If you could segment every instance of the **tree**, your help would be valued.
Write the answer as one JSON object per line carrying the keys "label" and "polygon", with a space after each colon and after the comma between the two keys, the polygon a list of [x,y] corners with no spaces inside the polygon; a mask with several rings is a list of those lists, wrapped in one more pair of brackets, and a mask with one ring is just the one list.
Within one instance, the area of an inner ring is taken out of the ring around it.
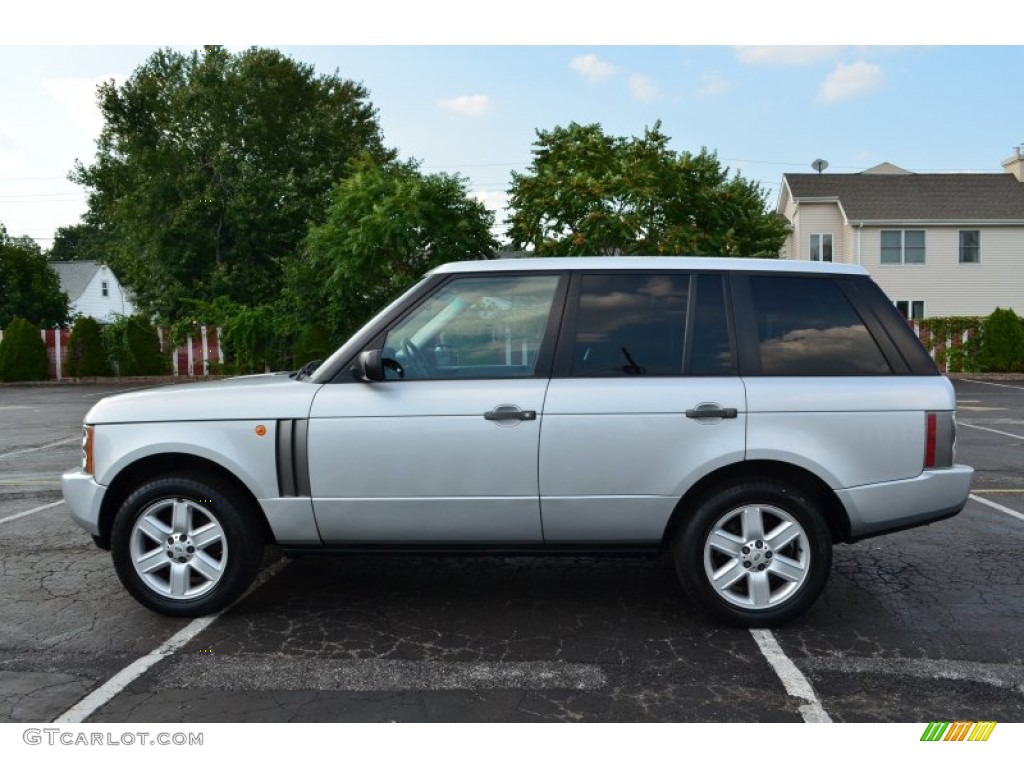
{"label": "tree", "polygon": [[5,228],[0,223],[0,329],[6,328],[15,317],[21,317],[38,326],[51,326],[64,323],[68,315],[68,296],[61,290],[58,276],[50,266],[35,241],[28,237],[10,238]]}
{"label": "tree", "polygon": [[469,197],[467,182],[457,175],[420,173],[415,162],[380,164],[366,154],[353,164],[351,174],[335,188],[332,204],[322,225],[312,226],[305,242],[304,259],[290,265],[283,302],[295,311],[292,315],[296,331],[318,320],[336,341],[341,341],[398,294],[410,286],[430,269],[445,262],[492,257],[496,243],[490,231],[494,217],[482,203]]}
{"label": "tree", "polygon": [[166,374],[169,370],[170,364],[168,358],[162,353],[156,329],[141,316],[125,316],[105,328],[106,344],[112,366],[120,377]]}
{"label": "tree", "polygon": [[47,351],[38,329],[25,319],[16,316],[9,324],[0,343],[0,381],[25,381],[46,380],[49,376]]}
{"label": "tree", "polygon": [[1024,371],[1024,321],[1011,309],[996,308],[984,321],[982,327],[980,361],[982,368],[987,371],[1008,372]]}
{"label": "tree", "polygon": [[107,351],[100,325],[94,318],[80,315],[75,321],[69,338],[66,369],[69,376],[76,377],[90,377],[111,375]]}
{"label": "tree", "polygon": [[514,248],[532,247],[538,255],[606,255],[621,254],[754,256],[776,257],[786,235],[786,223],[765,210],[765,194],[758,184],[730,174],[706,148],[696,155],[671,150],[658,122],[639,139],[605,135],[599,124],[557,127],[551,131],[538,130],[531,166],[525,173],[514,172],[510,194],[509,237]]}
{"label": "tree", "polygon": [[54,241],[50,249],[46,254],[48,261],[95,261],[106,263],[107,259],[107,246],[104,240],[104,235],[96,224],[83,222],[78,224],[58,228],[55,233]]}
{"label": "tree", "polygon": [[201,52],[180,53],[167,49],[156,51],[121,87],[109,82],[99,87],[99,103],[105,121],[93,165],[78,164],[71,177],[91,191],[85,223],[101,233],[110,246],[109,263],[135,295],[140,311],[174,321],[187,311],[186,300],[209,300],[220,295],[249,307],[273,300],[278,293],[282,260],[296,251],[311,221],[319,220],[328,206],[332,187],[343,176],[348,160],[364,152],[384,161],[394,154],[384,148],[375,112],[362,85],[334,75],[316,75],[312,67],[297,62],[274,50],[253,48],[234,55],[215,45]]}

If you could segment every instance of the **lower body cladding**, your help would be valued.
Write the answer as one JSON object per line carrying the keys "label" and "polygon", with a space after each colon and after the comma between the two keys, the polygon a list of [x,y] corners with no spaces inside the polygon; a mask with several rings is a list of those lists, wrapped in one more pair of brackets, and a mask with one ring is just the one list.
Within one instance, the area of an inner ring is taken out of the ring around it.
{"label": "lower body cladding", "polygon": [[[638,496],[634,497],[588,497],[543,499],[538,507],[536,500],[483,498],[373,499],[337,499],[283,498],[259,500],[277,541],[283,546],[309,547],[323,544],[351,548],[387,545],[450,548],[471,546],[534,549],[538,547],[658,547],[675,506],[675,500],[664,497]],[[942,520],[959,512],[968,499],[973,469],[956,465],[949,469],[929,471],[908,479],[834,491],[847,512],[852,541]]]}

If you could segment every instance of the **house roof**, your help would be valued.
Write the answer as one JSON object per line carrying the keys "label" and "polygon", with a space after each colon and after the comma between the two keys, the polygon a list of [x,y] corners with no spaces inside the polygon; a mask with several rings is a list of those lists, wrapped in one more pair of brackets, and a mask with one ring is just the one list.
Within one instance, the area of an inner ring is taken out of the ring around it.
{"label": "house roof", "polygon": [[871,173],[833,174],[785,174],[784,178],[794,200],[805,200],[813,198],[839,199],[848,219],[852,221],[949,221],[953,220],[976,221],[1024,220],[1024,184],[1009,173],[979,174],[964,173],[926,174],[875,171]]}
{"label": "house roof", "polygon": [[67,294],[70,302],[75,302],[82,294],[88,286],[93,277],[102,265],[95,261],[54,261],[49,263],[58,276],[61,289]]}

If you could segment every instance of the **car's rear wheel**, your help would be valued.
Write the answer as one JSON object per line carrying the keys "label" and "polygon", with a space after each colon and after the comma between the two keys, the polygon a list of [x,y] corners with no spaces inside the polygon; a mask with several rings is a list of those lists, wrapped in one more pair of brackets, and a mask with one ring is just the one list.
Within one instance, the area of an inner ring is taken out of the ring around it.
{"label": "car's rear wheel", "polygon": [[233,489],[216,479],[203,476],[176,475],[158,478],[141,486],[124,501],[114,520],[111,538],[113,561],[119,577],[130,593],[145,606],[162,614],[181,617],[204,616],[221,610],[242,594],[256,576],[261,562],[263,541],[261,528],[248,512],[246,503]]}
{"label": "car's rear wheel", "polygon": [[717,617],[732,624],[748,627],[769,627],[785,622],[804,612],[819,596],[825,585],[831,565],[831,536],[826,524],[810,499],[797,488],[781,481],[766,479],[746,481],[717,491],[704,498],[682,528],[674,543],[674,559],[679,578],[690,597]]}

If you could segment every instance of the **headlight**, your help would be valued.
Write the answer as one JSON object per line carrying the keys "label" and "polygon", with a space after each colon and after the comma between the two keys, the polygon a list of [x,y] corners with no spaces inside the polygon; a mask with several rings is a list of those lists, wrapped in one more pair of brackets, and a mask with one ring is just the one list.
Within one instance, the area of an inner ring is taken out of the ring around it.
{"label": "headlight", "polygon": [[82,469],[85,474],[92,475],[94,470],[93,451],[94,426],[90,425],[83,425],[82,450]]}

